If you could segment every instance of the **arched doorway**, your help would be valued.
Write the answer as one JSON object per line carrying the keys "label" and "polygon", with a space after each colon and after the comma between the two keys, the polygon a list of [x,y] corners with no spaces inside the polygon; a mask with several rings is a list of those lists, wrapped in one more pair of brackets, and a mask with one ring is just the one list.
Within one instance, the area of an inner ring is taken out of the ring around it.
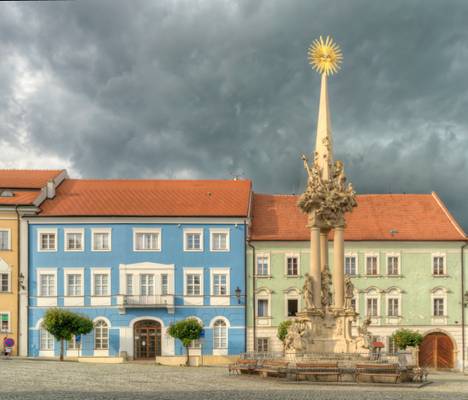
{"label": "arched doorway", "polygon": [[151,359],[161,355],[161,325],[158,321],[150,320],[144,320],[134,323],[134,359]]}
{"label": "arched doorway", "polygon": [[419,361],[421,366],[440,369],[449,369],[454,367],[454,347],[451,338],[445,334],[440,332],[433,332],[425,336],[419,350]]}

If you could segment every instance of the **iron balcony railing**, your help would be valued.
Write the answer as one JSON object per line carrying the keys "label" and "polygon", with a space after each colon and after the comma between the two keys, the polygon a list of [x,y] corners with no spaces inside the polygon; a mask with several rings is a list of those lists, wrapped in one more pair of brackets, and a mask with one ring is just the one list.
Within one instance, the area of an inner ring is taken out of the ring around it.
{"label": "iron balcony railing", "polygon": [[123,307],[129,308],[146,307],[172,307],[174,304],[174,295],[166,294],[168,295],[118,295],[118,304]]}

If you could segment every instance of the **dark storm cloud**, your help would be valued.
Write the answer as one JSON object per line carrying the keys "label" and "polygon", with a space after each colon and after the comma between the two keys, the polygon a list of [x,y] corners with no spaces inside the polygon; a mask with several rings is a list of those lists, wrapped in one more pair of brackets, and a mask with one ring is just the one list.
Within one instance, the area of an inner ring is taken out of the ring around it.
{"label": "dark storm cloud", "polygon": [[342,71],[330,80],[330,95],[336,155],[346,162],[348,175],[360,193],[437,191],[468,230],[468,112],[468,4],[464,1],[253,1],[125,1],[0,4],[0,140],[5,145],[30,148],[45,158],[36,160],[37,168],[50,157],[59,157],[83,177],[182,177],[229,178],[235,173],[253,179],[257,192],[300,192],[305,180],[299,155],[313,149],[320,77],[306,63],[306,49],[315,36],[331,33],[342,48],[345,57]]}

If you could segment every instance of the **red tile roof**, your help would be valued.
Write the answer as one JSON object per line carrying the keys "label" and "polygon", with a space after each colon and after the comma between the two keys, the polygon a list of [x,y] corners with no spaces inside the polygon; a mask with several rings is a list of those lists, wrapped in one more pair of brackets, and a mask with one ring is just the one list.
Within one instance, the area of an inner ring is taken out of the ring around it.
{"label": "red tile roof", "polygon": [[[345,230],[345,241],[377,241],[381,240],[398,241],[466,241],[466,235],[447,210],[436,194],[381,194],[357,195],[358,206],[350,213],[346,215],[347,226]],[[297,206],[298,195],[280,195],[254,194],[252,217],[251,240],[264,241],[305,241],[310,240],[310,230],[306,227],[307,221],[307,216],[301,212]],[[392,235],[391,230],[398,231]]]}
{"label": "red tile roof", "polygon": [[53,179],[65,171],[61,170],[22,170],[4,169],[0,171],[0,188],[7,189],[40,189],[46,185],[48,181]]}
{"label": "red tile roof", "polygon": [[16,205],[33,205],[34,200],[38,197],[40,191],[14,191],[12,197],[2,197],[0,194],[0,205],[5,205],[9,206]]}
{"label": "red tile roof", "polygon": [[193,217],[247,217],[249,210],[249,201],[251,193],[251,182],[247,180],[103,180],[82,180],[66,179],[57,189],[55,198],[44,202],[41,206],[40,216],[116,216]]}

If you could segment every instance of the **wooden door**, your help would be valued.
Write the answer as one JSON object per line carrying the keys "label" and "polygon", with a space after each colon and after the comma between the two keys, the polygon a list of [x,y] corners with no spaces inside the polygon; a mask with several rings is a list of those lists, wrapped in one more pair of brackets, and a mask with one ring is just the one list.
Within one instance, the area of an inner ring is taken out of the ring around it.
{"label": "wooden door", "polygon": [[151,359],[161,355],[161,326],[158,321],[147,320],[136,322],[134,329],[134,359]]}
{"label": "wooden door", "polygon": [[442,333],[431,333],[425,337],[420,347],[419,360],[421,366],[440,369],[448,369],[453,368],[454,363],[453,356],[453,344],[451,339],[446,335]]}

